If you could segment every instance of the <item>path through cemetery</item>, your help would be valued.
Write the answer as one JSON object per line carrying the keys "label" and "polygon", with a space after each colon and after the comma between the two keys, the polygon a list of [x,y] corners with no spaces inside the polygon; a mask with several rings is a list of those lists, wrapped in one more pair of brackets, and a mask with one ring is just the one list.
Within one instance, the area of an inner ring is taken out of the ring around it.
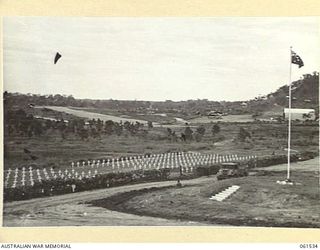
{"label": "path through cemetery", "polygon": [[[90,191],[35,199],[24,201],[17,201],[8,203],[4,203],[4,207],[3,226],[21,226],[25,227],[36,226],[112,226],[120,225],[127,226],[136,226],[140,225],[149,226],[153,226],[160,225],[165,226],[202,225],[197,222],[179,221],[122,213],[108,210],[104,208],[90,206],[87,202],[98,199],[106,198],[119,193],[154,187],[161,187],[175,185],[177,181],[168,181],[164,182],[159,182],[147,183]],[[206,177],[184,181],[183,184],[189,184],[200,183],[209,179]]]}

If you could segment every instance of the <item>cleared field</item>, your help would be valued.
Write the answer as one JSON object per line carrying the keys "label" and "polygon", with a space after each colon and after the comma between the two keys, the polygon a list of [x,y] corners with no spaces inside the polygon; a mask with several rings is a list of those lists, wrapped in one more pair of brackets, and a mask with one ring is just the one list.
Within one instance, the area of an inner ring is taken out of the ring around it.
{"label": "cleared field", "polygon": [[253,122],[254,120],[251,115],[247,114],[249,115],[232,115],[222,116],[222,119],[215,119],[204,116],[188,120],[188,122],[193,123],[208,123],[227,122],[243,122],[241,123],[249,122]]}
{"label": "cleared field", "polygon": [[123,110],[121,111],[113,109],[97,108],[74,107],[73,107],[72,108],[72,109],[88,111],[89,112],[101,114],[111,115],[119,117],[125,117],[133,119],[143,120],[146,121],[150,121],[156,124],[163,124],[165,123],[170,124],[174,124],[178,121],[175,119],[177,115],[169,113],[155,113],[141,112],[125,111]]}
{"label": "cleared field", "polygon": [[[184,125],[185,121],[193,124],[202,123],[228,122],[253,122],[254,120],[251,115],[233,115],[223,116],[222,119],[213,119],[206,116],[203,116],[187,120],[181,119],[183,118],[172,117],[172,115],[166,116],[154,114],[155,115],[140,114],[136,114],[132,117],[124,114],[112,115],[109,113],[114,113],[114,111],[107,111],[95,109],[75,108],[71,107],[53,106],[46,106],[37,108],[46,108],[54,110],[54,111],[63,112],[76,116],[83,118],[92,119],[99,119],[104,121],[111,120],[117,122],[123,121],[135,122],[137,121],[144,124],[149,120],[156,121],[154,125],[159,126],[159,123],[167,121],[171,121],[171,123],[177,123],[168,125],[176,125],[176,126],[180,125]],[[145,120],[141,119],[136,118],[139,117],[145,118]]]}
{"label": "cleared field", "polygon": [[157,127],[161,127],[163,126],[175,128],[176,127],[185,127],[185,123],[189,122],[181,118],[173,117],[172,115],[168,116],[165,114],[152,114],[132,113],[128,114],[128,112],[121,113],[114,110],[110,110],[90,108],[67,107],[59,106],[37,106],[35,110],[46,109],[58,112],[65,115],[78,117],[86,119],[99,119],[103,121],[111,120],[115,122],[125,122],[127,121],[133,123],[138,122],[142,124],[147,125],[148,121],[152,122],[153,126]]}
{"label": "cleared field", "polygon": [[97,113],[89,112],[84,110],[74,109],[68,107],[56,106],[40,106],[37,108],[45,108],[60,112],[64,112],[69,114],[83,118],[92,119],[99,119],[103,121],[111,120],[116,122],[120,122],[120,121],[124,122],[126,121],[131,122],[147,123],[147,121],[139,119],[132,119],[127,117],[123,117],[111,115]]}
{"label": "cleared field", "polygon": [[[191,220],[204,223],[221,224],[225,224],[239,226],[262,226],[285,227],[309,227],[320,228],[319,183],[319,172],[314,172],[315,167],[319,167],[316,160],[310,160],[307,165],[314,165],[310,168],[292,172],[292,179],[298,183],[297,185],[282,185],[276,184],[277,180],[282,180],[286,177],[286,172],[278,172],[268,171],[262,176],[257,175],[253,176],[216,181],[214,177],[209,178],[205,181],[201,181],[191,184],[182,182],[184,186],[180,188],[176,187],[157,188],[134,191],[121,194],[105,199],[96,200],[91,202],[93,205],[117,211],[130,213],[138,215],[145,215],[170,219]],[[208,199],[213,195],[233,185],[237,185],[241,187],[228,198],[221,202]],[[286,164],[277,166],[281,169],[286,167]],[[298,169],[297,166],[292,169]]]}

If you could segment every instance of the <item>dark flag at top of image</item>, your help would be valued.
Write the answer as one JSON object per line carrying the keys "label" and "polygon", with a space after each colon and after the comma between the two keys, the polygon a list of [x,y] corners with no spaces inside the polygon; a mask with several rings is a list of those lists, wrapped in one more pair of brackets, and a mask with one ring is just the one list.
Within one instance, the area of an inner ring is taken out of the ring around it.
{"label": "dark flag at top of image", "polygon": [[57,62],[62,56],[63,55],[59,54],[59,52],[57,52],[54,59],[54,64],[58,63]]}
{"label": "dark flag at top of image", "polygon": [[304,66],[304,64],[301,58],[293,51],[291,51],[291,61],[293,64],[297,64],[299,67],[300,68]]}

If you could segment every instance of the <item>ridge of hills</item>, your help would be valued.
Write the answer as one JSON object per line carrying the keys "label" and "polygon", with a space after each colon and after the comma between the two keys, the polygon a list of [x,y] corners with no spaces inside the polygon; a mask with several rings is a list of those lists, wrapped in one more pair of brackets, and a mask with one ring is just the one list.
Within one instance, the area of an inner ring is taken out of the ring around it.
{"label": "ridge of hills", "polygon": [[[291,88],[292,98],[292,108],[305,108],[315,109],[317,114],[319,110],[319,72],[315,72],[312,74],[305,74],[302,79],[292,82]],[[288,85],[284,85],[274,92],[262,97],[256,98],[248,102],[248,108],[253,111],[257,111],[264,112],[269,111],[276,110],[280,108],[288,107],[288,101],[289,87]]]}
{"label": "ridge of hills", "polygon": [[[264,96],[260,96],[248,101],[210,101],[206,99],[202,99],[182,101],[176,101],[167,100],[162,102],[154,101],[111,100],[113,99],[105,100],[76,99],[71,95],[68,96],[59,94],[51,95],[25,94],[4,92],[4,105],[5,109],[20,108],[24,108],[31,104],[43,106],[49,105],[60,106],[68,106],[114,110],[130,112],[140,112],[153,110],[157,112],[175,112],[185,116],[200,115],[205,115],[210,111],[214,110],[230,114],[261,114],[268,113],[278,114],[283,111],[283,108],[288,106],[288,85],[284,85],[274,92]],[[297,81],[292,82],[292,108],[311,108],[316,110],[317,115],[319,112],[319,72],[314,72],[311,74],[305,74],[302,78]]]}

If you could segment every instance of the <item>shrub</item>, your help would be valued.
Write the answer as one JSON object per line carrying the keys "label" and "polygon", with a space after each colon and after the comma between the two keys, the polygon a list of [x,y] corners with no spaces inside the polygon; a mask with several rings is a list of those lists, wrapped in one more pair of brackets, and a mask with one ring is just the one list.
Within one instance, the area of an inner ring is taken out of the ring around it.
{"label": "shrub", "polygon": [[207,176],[217,174],[217,172],[218,172],[220,168],[219,164],[213,164],[215,165],[207,166],[201,166],[196,168],[196,175],[199,176]]}
{"label": "shrub", "polygon": [[242,127],[241,126],[239,132],[238,137],[239,141],[243,142],[247,139],[245,138],[251,138],[251,136],[249,132]]}
{"label": "shrub", "polygon": [[[248,164],[249,168],[260,167],[267,167],[273,165],[283,164],[287,162],[287,155],[277,155],[275,156],[268,156],[256,159],[252,159],[248,161]],[[298,161],[298,156],[296,155],[291,155],[290,161],[293,162]]]}

